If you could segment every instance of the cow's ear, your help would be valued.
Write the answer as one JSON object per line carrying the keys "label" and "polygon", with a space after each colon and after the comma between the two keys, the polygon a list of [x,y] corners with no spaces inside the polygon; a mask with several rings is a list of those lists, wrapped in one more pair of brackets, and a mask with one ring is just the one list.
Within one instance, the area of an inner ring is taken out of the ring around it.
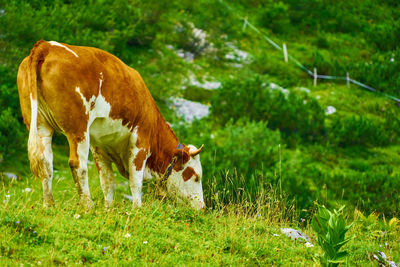
{"label": "cow's ear", "polygon": [[183,166],[188,162],[190,158],[189,149],[186,147],[182,148],[184,149],[176,149],[174,156],[175,158],[176,156],[175,169],[179,171],[179,170],[183,169]]}

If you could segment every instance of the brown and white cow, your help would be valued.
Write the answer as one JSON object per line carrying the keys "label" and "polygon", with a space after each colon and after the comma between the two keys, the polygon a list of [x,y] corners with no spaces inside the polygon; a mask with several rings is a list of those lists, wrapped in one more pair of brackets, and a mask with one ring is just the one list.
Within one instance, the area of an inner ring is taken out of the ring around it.
{"label": "brown and white cow", "polygon": [[115,178],[110,164],[115,163],[121,175],[129,179],[133,200],[133,206],[141,206],[141,199],[143,179],[157,178],[169,194],[172,194],[183,200],[188,200],[194,209],[204,208],[204,204],[201,179],[202,171],[199,155],[202,148],[198,149],[191,145],[186,146],[181,144],[160,113],[151,95],[138,72],[126,65],[116,57],[97,48],[69,45],[52,41],[39,41],[34,46],[29,56],[24,59],[20,65],[17,80],[22,114],[29,131],[28,152],[31,168],[35,176],[41,179],[43,187],[44,206],[53,205],[52,184],[53,173],[51,140],[54,131],[60,131],[66,136],[70,147],[69,164],[82,204],[90,208],[93,204],[89,192],[87,163],[90,148],[98,169],[106,206],[112,204],[115,185]]}

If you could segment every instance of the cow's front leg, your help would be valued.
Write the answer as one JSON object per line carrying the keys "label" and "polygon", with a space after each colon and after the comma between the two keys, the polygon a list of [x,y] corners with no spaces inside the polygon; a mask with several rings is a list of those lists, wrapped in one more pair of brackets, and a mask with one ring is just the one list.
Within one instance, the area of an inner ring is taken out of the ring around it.
{"label": "cow's front leg", "polygon": [[146,163],[148,156],[147,150],[143,148],[138,148],[136,147],[132,149],[132,156],[130,157],[129,168],[129,180],[132,197],[133,207],[140,207],[142,203],[142,191],[143,177]]}
{"label": "cow's front leg", "polygon": [[88,170],[87,165],[89,150],[89,137],[87,136],[82,140],[76,141],[76,138],[67,137],[69,142],[70,150],[69,163],[75,183],[77,187],[80,198],[81,203],[85,208],[90,209],[93,207],[93,203],[91,199],[89,188],[88,177]]}

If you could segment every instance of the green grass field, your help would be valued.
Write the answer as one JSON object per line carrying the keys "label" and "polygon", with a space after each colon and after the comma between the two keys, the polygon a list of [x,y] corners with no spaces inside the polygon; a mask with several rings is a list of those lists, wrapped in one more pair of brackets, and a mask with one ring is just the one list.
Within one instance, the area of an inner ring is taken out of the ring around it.
{"label": "green grass field", "polygon": [[[150,0],[78,1],[13,0],[0,2],[0,266],[73,265],[89,264],[105,266],[124,265],[200,265],[320,266],[319,256],[323,253],[310,223],[319,203],[331,209],[346,205],[344,215],[348,224],[355,222],[347,235],[353,238],[344,247],[349,253],[342,265],[355,266],[378,266],[372,255],[382,250],[390,260],[400,263],[400,214],[400,111],[398,103],[379,93],[370,92],[353,84],[348,88],[344,80],[339,81],[318,79],[318,85],[314,87],[312,77],[290,61],[285,64],[282,52],[272,47],[261,34],[266,35],[279,45],[287,44],[288,53],[309,69],[318,68],[318,74],[344,76],[348,72],[350,77],[395,97],[400,97],[400,34],[400,10],[398,1],[355,0],[351,1],[308,0],[196,1],[185,0],[159,1]],[[42,208],[42,191],[40,181],[34,179],[29,169],[26,147],[28,133],[21,117],[16,80],[18,65],[39,39],[97,47],[115,55],[140,72],[160,110],[182,143],[197,145],[206,144],[201,155],[203,171],[203,187],[207,210],[198,213],[169,199],[158,200],[151,183],[144,185],[143,206],[134,210],[123,194],[130,194],[127,181],[118,175],[114,206],[108,210],[104,209],[102,192],[93,160],[89,165],[89,183],[95,206],[90,212],[79,207],[78,195],[68,165],[68,148],[64,139],[57,134],[54,139],[54,175],[53,190],[56,206],[49,209]],[[188,124],[169,107],[170,99],[180,97],[208,105],[211,111],[210,116]],[[314,246],[308,247],[283,235],[280,230],[284,226],[300,230],[310,236]],[[192,80],[218,82],[222,85],[216,90],[207,90],[194,84]],[[261,35],[242,23],[244,18],[257,27]],[[1,173],[10,172],[20,176],[14,182]],[[269,99],[277,89],[286,92],[284,96]],[[194,59],[186,60],[180,56],[181,52],[192,53]],[[326,107],[334,107],[336,112],[327,115]],[[224,101],[230,105],[218,111]],[[307,219],[303,224],[299,222],[300,217]],[[308,128],[312,134],[302,134]]]}
{"label": "green grass field", "polygon": [[[67,166],[67,157],[63,148],[56,147],[55,168],[53,190],[56,203],[55,207],[47,209],[42,208],[42,191],[40,182],[28,175],[15,181],[11,181],[4,177],[1,181],[0,197],[3,207],[0,211],[0,264],[7,266],[65,265],[90,264],[105,266],[120,265],[154,265],[158,266],[185,265],[302,265],[319,265],[317,256],[322,252],[315,239],[315,234],[309,226],[304,226],[303,231],[312,238],[315,247],[307,247],[301,242],[291,240],[280,232],[280,227],[291,227],[301,230],[301,225],[283,213],[279,203],[279,198],[265,202],[252,212],[243,205],[226,205],[218,209],[197,212],[170,200],[159,200],[154,197],[152,183],[144,187],[143,206],[138,209],[132,209],[130,202],[123,197],[123,193],[128,193],[128,187],[124,178],[118,177],[114,207],[106,211],[103,204],[103,198],[96,170],[93,163],[89,164],[90,185],[95,207],[90,211],[83,210],[78,204],[78,197],[71,175]],[[396,261],[400,260],[399,226],[392,219],[392,226],[372,216],[362,219],[359,215],[355,225],[348,234],[354,238],[345,247],[350,253],[347,262],[348,266],[374,265],[372,254],[382,250],[389,258]],[[351,214],[348,221],[355,219]]]}

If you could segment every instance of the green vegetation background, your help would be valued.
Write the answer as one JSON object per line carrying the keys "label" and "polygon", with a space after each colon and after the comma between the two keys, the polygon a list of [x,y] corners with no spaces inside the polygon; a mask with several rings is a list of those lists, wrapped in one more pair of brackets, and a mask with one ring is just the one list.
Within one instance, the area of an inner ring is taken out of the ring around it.
{"label": "green vegetation background", "polygon": [[[399,136],[400,118],[399,105],[380,94],[368,92],[353,85],[349,88],[342,82],[320,81],[314,88],[310,76],[291,63],[284,63],[282,54],[270,46],[263,38],[248,27],[243,28],[243,16],[281,46],[284,41],[288,46],[289,53],[310,69],[316,67],[319,74],[344,76],[347,71],[352,78],[400,98],[400,3],[396,0],[375,1],[371,0],[338,1],[324,0],[247,1],[239,0],[228,1],[230,8],[222,1],[200,0],[144,1],[140,0],[90,1],[0,0],[0,171],[16,172],[20,177],[16,183],[0,175],[2,208],[0,212],[0,261],[6,265],[25,264],[77,264],[81,263],[114,264],[186,264],[190,262],[216,264],[276,265],[315,264],[320,248],[310,249],[277,236],[281,226],[304,227],[297,219],[306,218],[304,231],[316,240],[315,235],[307,224],[316,208],[315,201],[334,208],[346,203],[349,219],[355,219],[357,223],[350,231],[354,238],[346,245],[350,254],[345,263],[352,265],[372,264],[372,253],[382,250],[392,259],[399,261],[399,224],[397,219],[385,219],[400,215],[400,153]],[[68,167],[66,142],[62,135],[55,135],[54,181],[56,208],[47,210],[41,208],[41,186],[30,174],[26,151],[27,131],[22,122],[17,92],[16,77],[19,64],[29,53],[34,43],[40,39],[53,40],[70,44],[93,46],[109,51],[140,72],[167,121],[171,122],[181,142],[205,146],[201,156],[204,176],[203,184],[208,213],[200,214],[175,204],[154,199],[151,184],[145,187],[144,207],[134,211],[121,195],[128,192],[125,181],[119,176],[115,207],[110,211],[101,210],[102,195],[93,163],[89,165],[90,185],[97,209],[87,214],[77,206],[77,196]],[[170,97],[184,97],[210,106],[210,116],[187,124],[172,109]],[[193,78],[199,82],[220,81],[222,86],[216,90],[205,90],[193,84]],[[179,50],[193,53],[194,61],[184,60],[175,53]],[[193,33],[194,27],[207,33],[205,41]],[[335,107],[336,113],[326,114],[327,106]],[[249,53],[245,59],[240,50]]]}
{"label": "green vegetation background", "polygon": [[[375,211],[390,216],[399,215],[400,200],[399,109],[395,102],[378,94],[367,92],[353,85],[349,89],[342,83],[321,82],[314,88],[307,74],[291,63],[284,63],[280,52],[275,50],[250,28],[243,29],[243,21],[239,18],[245,17],[279,44],[286,42],[290,53],[311,70],[315,66],[320,74],[344,76],[347,71],[353,78],[394,96],[400,97],[400,7],[397,1],[357,0],[353,1],[305,0],[269,1],[229,1],[230,9],[221,1],[132,1],[126,0],[104,1],[16,1],[0,1],[0,168],[23,174],[28,173],[26,150],[27,132],[21,118],[16,83],[17,66],[29,52],[35,42],[41,39],[98,47],[114,54],[141,73],[163,114],[173,127],[182,142],[205,146],[202,156],[205,195],[208,207],[214,207],[219,200],[224,203],[252,201],[272,187],[294,200],[299,211],[311,208],[314,201],[331,205],[343,203],[367,212]],[[185,123],[169,107],[169,97],[183,97],[210,105],[211,115],[192,124]],[[208,92],[190,84],[190,76],[200,81],[212,80],[222,82],[221,89]],[[177,56],[171,47],[194,53],[194,62],[188,62]],[[193,26],[207,32],[206,43],[200,43],[192,33]],[[248,53],[246,60],[225,55],[235,52],[233,46]],[[325,115],[326,106],[335,106],[337,113]],[[289,90],[271,90],[271,83],[277,84]],[[56,135],[54,142],[65,146],[65,139]]]}

